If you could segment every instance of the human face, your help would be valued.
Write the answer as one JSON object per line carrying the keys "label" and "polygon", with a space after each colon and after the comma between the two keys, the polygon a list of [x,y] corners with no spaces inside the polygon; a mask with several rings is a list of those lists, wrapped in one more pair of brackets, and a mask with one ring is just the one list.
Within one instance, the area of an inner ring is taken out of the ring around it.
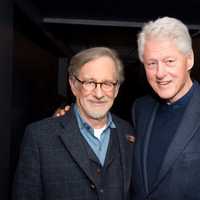
{"label": "human face", "polygon": [[[119,85],[117,85],[110,91],[105,91],[101,89],[100,84],[98,84],[96,88],[94,90],[90,91],[86,91],[82,86],[80,82],[79,82],[75,79],[70,79],[70,84],[72,91],[76,98],[76,100],[81,116],[90,124],[95,120],[106,120],[106,115],[109,110],[113,104],[114,100],[118,93]],[[98,82],[102,82],[107,81],[116,82],[117,80],[117,74],[115,64],[113,60],[110,57],[104,56],[91,61],[90,61],[82,66],[79,72],[78,78],[82,81],[89,81],[87,80]]]}
{"label": "human face", "polygon": [[144,48],[144,63],[147,79],[153,90],[157,93],[159,97],[168,101],[172,103],[176,101],[186,94],[191,87],[192,83],[190,76],[190,72],[189,72],[193,65],[193,52],[186,54],[184,54],[176,47],[175,42],[168,39],[150,39],[146,41]]}

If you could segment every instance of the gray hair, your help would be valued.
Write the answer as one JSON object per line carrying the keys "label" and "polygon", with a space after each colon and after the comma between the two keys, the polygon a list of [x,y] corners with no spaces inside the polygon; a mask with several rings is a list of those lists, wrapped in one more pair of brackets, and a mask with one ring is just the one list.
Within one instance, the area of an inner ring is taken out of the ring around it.
{"label": "gray hair", "polygon": [[140,61],[143,62],[144,47],[145,43],[148,39],[154,38],[163,39],[169,39],[173,41],[175,41],[175,43],[178,49],[184,54],[186,54],[192,51],[192,43],[190,35],[187,27],[184,23],[179,20],[175,18],[167,17],[164,17],[160,18],[156,19],[158,20],[148,22],[148,23],[143,26],[142,30],[138,35],[138,41],[137,39],[138,45],[138,52]]}
{"label": "gray hair", "polygon": [[90,61],[94,60],[101,57],[106,56],[110,58],[114,61],[116,67],[117,75],[118,80],[120,84],[124,81],[124,72],[123,70],[124,68],[122,63],[118,56],[117,52],[115,50],[105,47],[92,47],[94,48],[85,49],[73,56],[70,62],[68,69],[69,76],[75,75],[77,76],[82,66]]}

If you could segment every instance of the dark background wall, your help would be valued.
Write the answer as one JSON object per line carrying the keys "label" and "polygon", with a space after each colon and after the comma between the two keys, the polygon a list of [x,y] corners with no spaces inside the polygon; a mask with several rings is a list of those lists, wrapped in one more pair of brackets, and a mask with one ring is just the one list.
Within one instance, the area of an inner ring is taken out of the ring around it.
{"label": "dark background wall", "polygon": [[11,106],[12,84],[12,69],[13,71],[12,64],[13,30],[12,23],[13,18],[12,1],[8,0],[6,1],[0,1],[0,199],[7,199],[9,195],[10,181],[10,152],[11,130]]}
{"label": "dark background wall", "polygon": [[50,52],[31,40],[28,36],[24,35],[15,27],[14,40],[14,46],[13,50],[14,54],[13,59],[12,93],[12,127],[11,150],[11,161],[12,173],[15,170],[16,162],[18,158],[19,148],[24,131],[25,127],[27,124],[43,118],[51,116],[54,111],[59,105],[58,95],[57,90],[57,78],[58,58]]}

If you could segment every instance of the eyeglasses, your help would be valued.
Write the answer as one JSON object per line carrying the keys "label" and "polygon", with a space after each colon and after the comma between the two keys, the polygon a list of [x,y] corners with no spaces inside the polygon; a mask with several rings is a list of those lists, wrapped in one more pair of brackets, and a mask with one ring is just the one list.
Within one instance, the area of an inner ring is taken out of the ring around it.
{"label": "eyeglasses", "polygon": [[73,75],[76,80],[80,83],[81,83],[83,88],[87,91],[91,91],[95,89],[99,83],[101,89],[104,91],[108,92],[113,90],[118,83],[118,81],[114,82],[108,81],[101,82],[97,82],[90,80],[82,81],[79,79],[74,75]]}

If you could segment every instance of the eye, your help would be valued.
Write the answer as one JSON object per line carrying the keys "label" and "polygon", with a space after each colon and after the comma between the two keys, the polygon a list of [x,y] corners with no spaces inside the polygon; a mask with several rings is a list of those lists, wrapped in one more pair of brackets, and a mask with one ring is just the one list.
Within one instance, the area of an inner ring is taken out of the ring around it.
{"label": "eye", "polygon": [[106,82],[102,82],[102,89],[106,91],[109,91],[113,89],[117,84],[117,82],[113,83],[115,82],[108,81],[104,81]]}
{"label": "eye", "polygon": [[106,81],[104,82],[103,83],[104,86],[112,87],[114,84],[113,82]]}
{"label": "eye", "polygon": [[173,59],[168,59],[164,62],[168,65],[173,65],[175,62],[175,60]]}
{"label": "eye", "polygon": [[157,66],[157,62],[151,61],[152,62],[147,62],[145,65],[146,67],[151,69],[156,67]]}
{"label": "eye", "polygon": [[95,85],[95,82],[93,81],[84,81],[85,86],[91,86]]}

